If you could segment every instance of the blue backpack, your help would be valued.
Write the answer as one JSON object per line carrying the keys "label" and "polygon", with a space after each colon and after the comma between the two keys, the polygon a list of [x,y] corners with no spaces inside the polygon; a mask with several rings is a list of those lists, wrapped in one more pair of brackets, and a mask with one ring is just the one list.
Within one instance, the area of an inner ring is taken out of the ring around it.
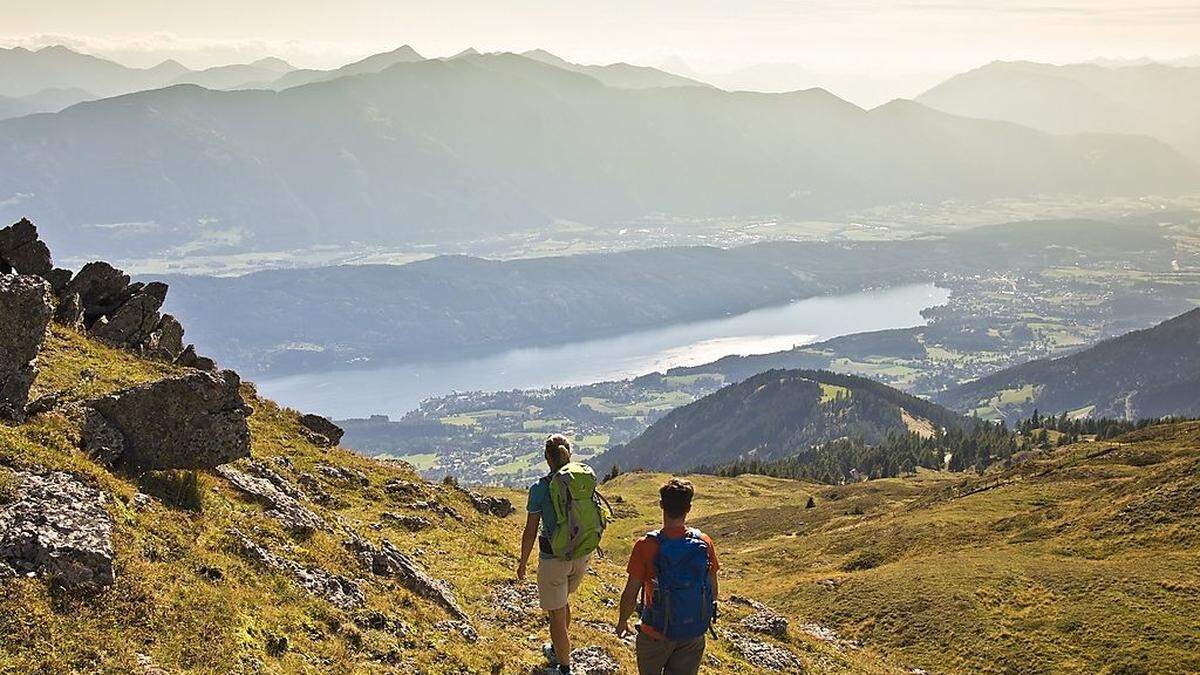
{"label": "blue backpack", "polygon": [[651,604],[642,606],[641,622],[656,630],[668,640],[683,641],[698,638],[708,630],[713,621],[713,591],[709,574],[709,545],[700,535],[700,531],[689,528],[682,538],[667,538],[659,531],[648,533],[659,541],[659,550],[655,561],[656,577],[652,582]]}

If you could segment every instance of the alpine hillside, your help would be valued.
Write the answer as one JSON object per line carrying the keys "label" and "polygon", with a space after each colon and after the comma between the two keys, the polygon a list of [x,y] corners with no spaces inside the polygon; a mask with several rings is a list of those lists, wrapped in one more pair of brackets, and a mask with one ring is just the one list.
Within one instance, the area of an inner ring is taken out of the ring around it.
{"label": "alpine hillside", "polygon": [[1133,419],[1153,417],[1200,415],[1200,311],[1200,307],[1147,329],[1133,332],[1100,343],[1080,352],[1054,359],[1032,361],[947,390],[934,396],[941,404],[966,413],[1012,421],[1027,417],[1036,409],[1045,414]]}

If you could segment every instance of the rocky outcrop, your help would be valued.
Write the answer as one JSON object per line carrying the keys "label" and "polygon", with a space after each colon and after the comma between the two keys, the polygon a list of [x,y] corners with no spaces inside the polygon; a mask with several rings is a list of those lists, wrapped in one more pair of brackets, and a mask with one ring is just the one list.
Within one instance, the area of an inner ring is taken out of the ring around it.
{"label": "rocky outcrop", "polygon": [[749,630],[759,633],[781,638],[787,636],[788,622],[787,618],[768,609],[763,608],[749,615],[742,620],[741,624]]}
{"label": "rocky outcrop", "polygon": [[176,365],[184,367],[207,371],[211,371],[216,370],[216,364],[212,359],[198,355],[195,349],[194,345],[188,344],[175,361]]}
{"label": "rocky outcrop", "polygon": [[475,509],[481,513],[498,517],[504,518],[512,514],[515,510],[510,500],[502,497],[489,496],[480,494],[463,488],[463,491]]}
{"label": "rocky outcrop", "polygon": [[215,362],[196,354],[193,346],[184,347],[184,329],[174,316],[159,314],[169,289],[161,282],[133,283],[128,275],[106,262],[99,261],[88,263],[74,277],[69,270],[53,268],[49,248],[38,238],[36,227],[26,219],[0,231],[0,273],[16,272],[36,276],[47,281],[58,302],[55,318],[62,325],[85,332],[109,344],[155,358],[174,362],[181,366],[207,370],[215,370]]}
{"label": "rocky outcrop", "polygon": [[318,463],[313,468],[331,480],[361,487],[366,487],[370,485],[370,479],[362,472],[351,468]]}
{"label": "rocky outcrop", "polygon": [[194,372],[127,389],[87,402],[88,406],[102,415],[106,421],[120,432],[124,440],[121,458],[124,463],[140,469],[190,469],[211,468],[250,455],[250,434],[247,420],[250,410],[241,396],[239,376],[231,370],[216,373]]}
{"label": "rocky outcrop", "polygon": [[0,229],[0,274],[14,272],[27,275],[35,275],[46,279],[53,272],[50,249],[40,240],[35,226],[26,218],[10,226]]}
{"label": "rocky outcrop", "polygon": [[433,523],[429,520],[420,516],[416,516],[389,512],[384,512],[380,514],[381,520],[404,529],[410,532],[417,532],[433,527]]}
{"label": "rocky outcrop", "polygon": [[45,336],[46,328],[53,313],[49,284],[37,277],[3,273],[0,277],[0,420],[23,421],[30,390],[37,373],[36,360]]}
{"label": "rocky outcrop", "polygon": [[159,311],[165,301],[167,293],[167,285],[159,282],[152,282],[141,288],[102,321],[92,324],[90,331],[93,336],[100,340],[117,347],[136,350],[145,346],[151,335],[158,328],[161,318]]}
{"label": "rocky outcrop", "polygon": [[323,598],[335,606],[344,609],[352,609],[362,605],[365,601],[365,596],[358,584],[346,578],[319,568],[306,567],[294,561],[279,556],[260,546],[238,530],[234,529],[229,532],[242,554],[267,568],[288,575],[309,592]]}
{"label": "rocky outcrop", "polygon": [[394,578],[398,580],[415,595],[438,604],[457,620],[469,622],[469,617],[456,600],[448,584],[429,575],[419,563],[404,554],[388,541],[384,540],[378,547],[351,532],[344,544],[362,563],[376,575]]}
{"label": "rocky outcrop", "polygon": [[735,652],[739,653],[743,658],[762,670],[767,671],[795,673],[805,672],[804,665],[795,654],[784,648],[735,632],[730,632],[726,635]]}
{"label": "rocky outcrop", "polygon": [[300,493],[281,476],[261,463],[253,463],[257,475],[251,475],[238,470],[228,465],[217,467],[216,471],[236,488],[260,501],[268,507],[267,514],[277,519],[285,528],[304,535],[310,535],[317,530],[327,528],[324,520],[299,502]]}
{"label": "rocky outcrop", "polygon": [[112,535],[113,522],[105,507],[105,498],[102,492],[85,484],[69,473],[54,472],[43,475],[16,472],[16,500],[0,507],[0,561],[18,573],[35,573],[46,577],[59,586],[70,589],[92,589],[110,585],[114,582]]}
{"label": "rocky outcrop", "polygon": [[79,293],[73,293],[66,297],[61,299],[55,312],[54,319],[59,324],[78,331],[83,330],[84,326],[83,313],[83,309],[80,298]]}
{"label": "rocky outcrop", "polygon": [[302,430],[308,440],[321,447],[333,447],[339,444],[344,434],[343,430],[326,418],[315,414],[306,414],[299,417]]}

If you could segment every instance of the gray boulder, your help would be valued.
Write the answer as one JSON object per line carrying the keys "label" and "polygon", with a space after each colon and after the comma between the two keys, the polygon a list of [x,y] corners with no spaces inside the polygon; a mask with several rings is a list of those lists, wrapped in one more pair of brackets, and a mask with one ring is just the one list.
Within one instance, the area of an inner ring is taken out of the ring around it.
{"label": "gray boulder", "polygon": [[345,432],[327,418],[313,414],[305,414],[300,417],[300,425],[309,432],[306,436],[312,442],[323,447],[337,446]]}
{"label": "gray boulder", "polygon": [[166,299],[167,285],[159,282],[150,282],[107,316],[107,322],[94,324],[90,332],[94,337],[114,346],[135,349],[140,347],[150,339],[152,333],[158,328],[161,318],[159,311]]}
{"label": "gray boulder", "polygon": [[83,309],[80,298],[79,293],[73,293],[61,299],[54,315],[54,320],[61,325],[76,330],[80,330],[84,329]]}
{"label": "gray boulder", "polygon": [[43,343],[47,326],[54,311],[49,286],[44,280],[31,276],[4,273],[0,278],[0,420],[23,421],[30,390],[37,373],[36,359]]}
{"label": "gray boulder", "polygon": [[86,402],[121,433],[125,440],[122,460],[131,466],[143,469],[192,469],[211,468],[250,455],[250,434],[247,420],[250,410],[240,394],[240,378],[232,370],[214,373],[197,371],[124,390]]}
{"label": "gray boulder", "polygon": [[10,226],[0,229],[0,273],[15,273],[38,276],[45,278],[52,273],[51,253],[45,243],[40,240],[35,226],[25,218]]}
{"label": "gray boulder", "polygon": [[111,314],[142,288],[140,284],[131,285],[129,276],[105,262],[98,261],[86,264],[67,285],[59,297],[66,297],[75,292],[79,295],[86,323],[90,326],[100,317]]}
{"label": "gray boulder", "polygon": [[155,357],[174,362],[184,351],[183,339],[184,335],[184,328],[173,315],[163,314],[155,330],[148,337],[143,345],[149,354]]}
{"label": "gray boulder", "polygon": [[17,485],[15,501],[0,507],[0,561],[18,573],[33,573],[44,576],[59,586],[70,589],[91,589],[111,585],[114,581],[112,537],[113,522],[106,509],[104,494],[68,473],[54,472],[42,475],[16,471]]}

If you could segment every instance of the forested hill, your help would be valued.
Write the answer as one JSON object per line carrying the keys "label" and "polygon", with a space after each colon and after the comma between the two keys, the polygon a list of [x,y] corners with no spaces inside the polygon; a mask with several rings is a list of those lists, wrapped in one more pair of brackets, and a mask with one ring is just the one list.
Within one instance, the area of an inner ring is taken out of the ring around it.
{"label": "forested hill", "polygon": [[1134,332],[1100,343],[1089,349],[1057,359],[1033,361],[948,390],[935,398],[944,405],[965,412],[1014,420],[1029,416],[1035,408],[1050,415],[1066,412],[1095,417],[1105,416],[1132,419],[1173,415],[1192,416],[1200,414],[1200,312],[1198,308],[1148,329]]}
{"label": "forested hill", "polygon": [[596,469],[606,471],[615,465],[623,469],[679,471],[704,466],[718,466],[751,457],[766,460],[794,455],[813,446],[844,438],[853,438],[868,444],[880,442],[890,434],[914,432],[926,436],[941,428],[960,428],[970,423],[964,418],[942,407],[865,378],[812,370],[771,370],[737,383],[671,412],[626,445],[613,448],[595,461]]}

